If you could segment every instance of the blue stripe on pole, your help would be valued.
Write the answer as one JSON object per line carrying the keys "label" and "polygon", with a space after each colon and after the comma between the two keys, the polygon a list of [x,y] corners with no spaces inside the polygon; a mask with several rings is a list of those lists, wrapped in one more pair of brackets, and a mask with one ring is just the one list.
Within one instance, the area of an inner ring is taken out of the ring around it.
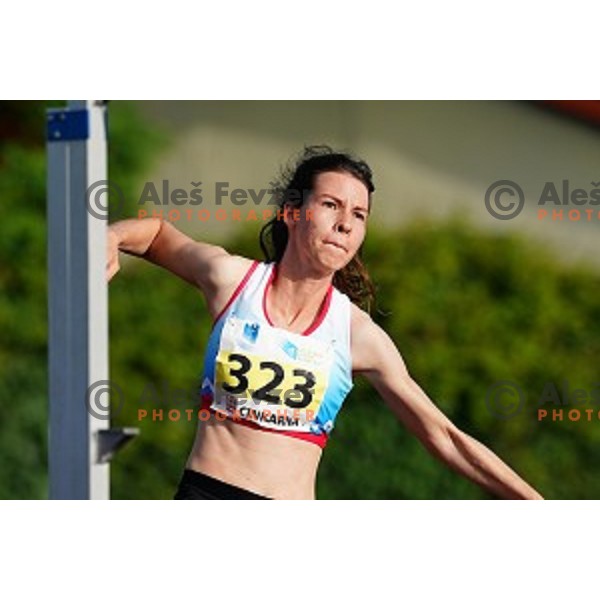
{"label": "blue stripe on pole", "polygon": [[58,110],[54,109],[47,112],[47,138],[48,142],[70,141],[77,140],[85,140],[89,138],[89,110]]}

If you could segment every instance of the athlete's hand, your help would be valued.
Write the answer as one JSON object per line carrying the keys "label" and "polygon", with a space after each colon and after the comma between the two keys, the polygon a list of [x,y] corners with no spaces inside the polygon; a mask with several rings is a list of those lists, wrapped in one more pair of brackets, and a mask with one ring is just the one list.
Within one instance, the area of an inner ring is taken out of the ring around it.
{"label": "athlete's hand", "polygon": [[107,248],[106,271],[106,279],[108,283],[120,269],[119,260],[119,239],[115,231],[110,228],[110,225],[107,230]]}

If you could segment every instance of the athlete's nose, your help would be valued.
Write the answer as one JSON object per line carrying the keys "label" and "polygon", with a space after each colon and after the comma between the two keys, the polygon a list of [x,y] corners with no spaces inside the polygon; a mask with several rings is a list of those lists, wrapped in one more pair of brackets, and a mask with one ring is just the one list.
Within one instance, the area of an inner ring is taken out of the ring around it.
{"label": "athlete's nose", "polygon": [[350,218],[348,215],[344,214],[345,215],[341,216],[336,226],[337,231],[345,233],[349,233],[351,230],[351,225]]}

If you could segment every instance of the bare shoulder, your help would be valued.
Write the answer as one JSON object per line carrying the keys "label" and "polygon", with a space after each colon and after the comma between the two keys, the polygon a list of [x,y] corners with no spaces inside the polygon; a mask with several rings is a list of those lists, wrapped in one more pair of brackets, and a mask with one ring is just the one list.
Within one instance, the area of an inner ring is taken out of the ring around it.
{"label": "bare shoulder", "polygon": [[252,259],[239,255],[224,252],[213,258],[210,273],[210,282],[214,292],[218,292],[222,288],[228,288],[233,285],[236,286],[241,281],[255,261]]}
{"label": "bare shoulder", "polygon": [[355,373],[362,373],[369,370],[371,365],[370,352],[371,339],[376,326],[370,315],[365,311],[361,309],[353,303],[351,303],[351,339],[352,371]]}
{"label": "bare shoulder", "polygon": [[229,252],[222,246],[195,240],[166,221],[162,225],[155,239],[146,253],[146,258],[168,270],[203,292],[210,314],[214,317],[219,314],[254,262],[252,259]]}
{"label": "bare shoulder", "polygon": [[403,361],[394,342],[384,329],[374,322],[369,314],[352,303],[351,308],[351,337],[352,371],[356,374],[362,374],[367,375],[384,370],[388,364],[403,365]]}
{"label": "bare shoulder", "polygon": [[252,259],[239,255],[224,253],[213,259],[212,267],[210,271],[210,279],[207,283],[205,297],[208,309],[213,319],[217,317],[228,302],[241,282],[249,271],[255,261]]}
{"label": "bare shoulder", "polygon": [[224,254],[213,260],[211,271],[210,284],[206,286],[206,290],[204,293],[207,308],[214,321],[227,305],[238,287],[250,270],[255,261],[249,258],[235,254]]}

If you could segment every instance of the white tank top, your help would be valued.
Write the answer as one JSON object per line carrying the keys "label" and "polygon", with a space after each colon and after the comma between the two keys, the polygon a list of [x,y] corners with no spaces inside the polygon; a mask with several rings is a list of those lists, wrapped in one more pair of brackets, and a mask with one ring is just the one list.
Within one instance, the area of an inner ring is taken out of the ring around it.
{"label": "white tank top", "polygon": [[266,310],[266,292],[277,273],[277,263],[254,261],[252,265],[213,324],[205,355],[201,394],[202,406],[243,424],[297,437],[324,446],[344,399],[353,387],[350,342],[351,300],[331,284],[314,323],[300,335],[272,325]]}

